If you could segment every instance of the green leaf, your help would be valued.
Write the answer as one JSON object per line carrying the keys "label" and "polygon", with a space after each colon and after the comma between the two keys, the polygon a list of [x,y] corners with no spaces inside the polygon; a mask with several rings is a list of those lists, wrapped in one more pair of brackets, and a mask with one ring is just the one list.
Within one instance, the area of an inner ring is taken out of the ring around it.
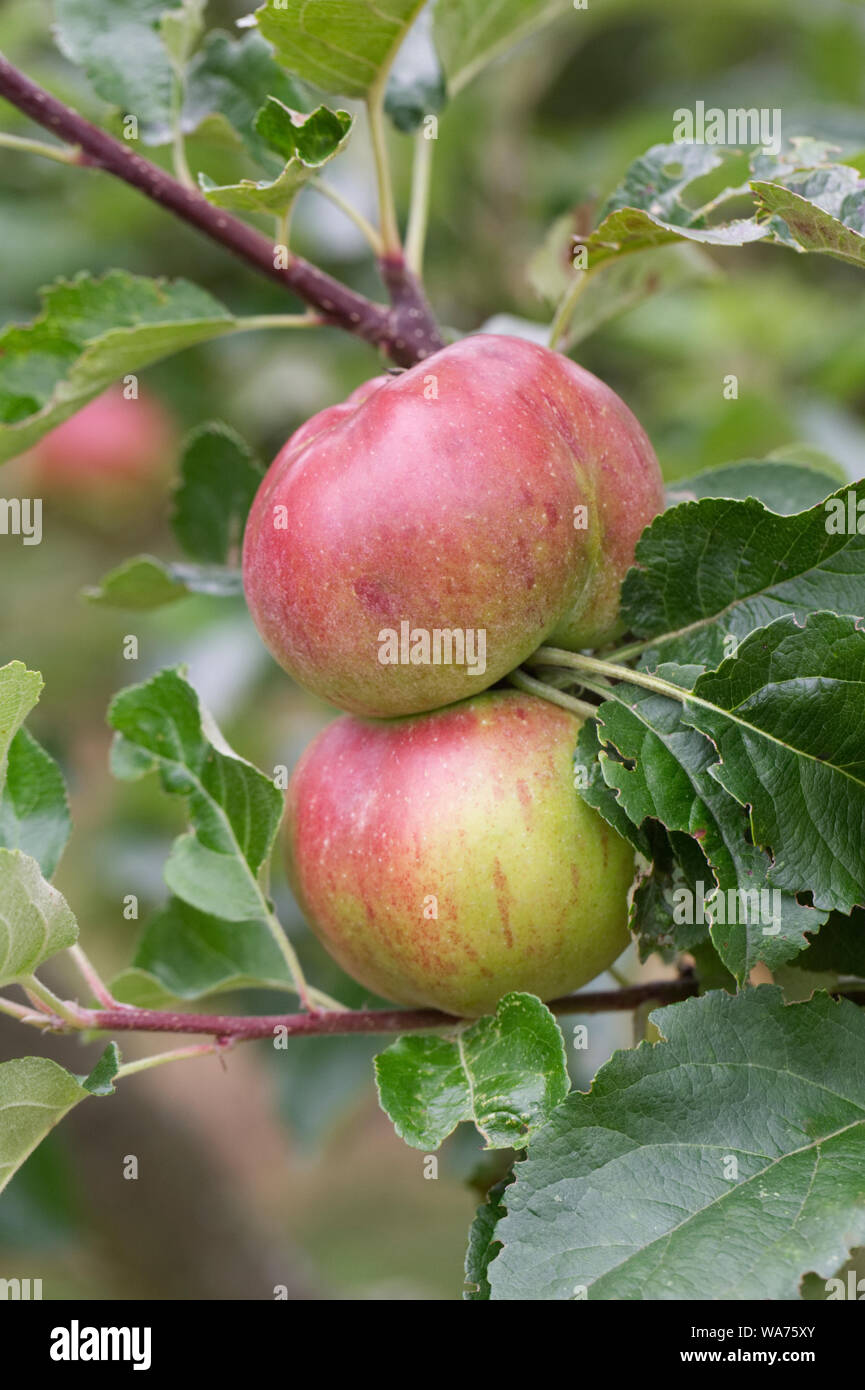
{"label": "green leaf", "polygon": [[738,499],[755,498],[771,511],[783,514],[791,514],[809,509],[835,491],[839,481],[838,475],[794,460],[775,460],[771,457],[764,460],[748,459],[706,470],[690,478],[677,479],[667,487],[668,504],[673,506],[685,501],[695,501],[706,497]]}
{"label": "green leaf", "polygon": [[81,1234],[82,1224],[76,1184],[71,1172],[67,1147],[56,1135],[49,1135],[30,1156],[20,1171],[16,1182],[0,1202],[0,1240],[5,1249],[24,1248],[42,1251],[57,1250]]}
{"label": "green leaf", "polygon": [[91,603],[137,611],[146,611],[160,607],[196,593],[220,597],[234,597],[242,593],[242,581],[240,571],[217,565],[207,566],[165,562],[150,556],[143,555],[129,559],[104,576],[98,586],[85,589],[83,594]]}
{"label": "green leaf", "polygon": [[465,1266],[467,1288],[463,1296],[466,1301],[489,1301],[491,1293],[488,1274],[490,1264],[501,1248],[501,1243],[496,1237],[496,1229],[500,1220],[507,1214],[504,1200],[507,1189],[513,1179],[509,1178],[496,1183],[490,1190],[486,1200],[478,1209],[470,1230]]}
{"label": "green leaf", "polygon": [[93,1095],[102,1096],[113,1094],[115,1089],[114,1083],[120,1064],[121,1058],[118,1046],[113,1040],[106,1047],[90,1073],[85,1077],[77,1078],[85,1090]]}
{"label": "green leaf", "polygon": [[385,110],[396,128],[407,134],[416,130],[427,116],[439,113],[444,107],[447,97],[445,78],[433,39],[432,20],[432,7],[426,4],[412,26],[397,55],[390,72],[385,95]]}
{"label": "green leaf", "polygon": [[833,165],[822,168],[802,171],[781,183],[754,180],[751,184],[763,212],[781,220],[792,238],[794,250],[826,254],[860,266],[865,264],[865,182],[855,169],[842,165]]}
{"label": "green leaf", "polygon": [[256,129],[271,149],[289,162],[295,158],[311,168],[319,167],[333,157],[343,145],[351,130],[353,119],[348,112],[320,105],[309,114],[299,113],[275,98],[270,97],[255,118]]}
{"label": "green leaf", "polygon": [[[708,927],[698,922],[684,924],[676,918],[677,895],[684,890],[693,894],[696,902],[696,883],[685,878],[679,858],[673,859],[670,850],[670,862],[663,865],[653,862],[644,876],[640,878],[633,892],[629,929],[637,937],[640,959],[644,961],[654,954],[671,963],[683,950],[695,954],[699,946],[708,941]],[[702,883],[713,882],[707,865],[702,879]],[[673,836],[668,840],[672,844]]]}
{"label": "green leaf", "polygon": [[[719,246],[744,245],[764,238],[799,250],[824,251],[861,264],[865,215],[865,183],[853,168],[825,163],[831,147],[822,142],[803,138],[791,141],[789,149],[776,157],[759,148],[750,152],[687,141],[653,146],[630,166],[622,182],[603,207],[599,226],[587,237],[577,238],[588,250],[588,269],[596,270],[609,260],[684,239]],[[753,208],[752,215],[724,221],[720,215],[726,204],[733,210],[743,200]]]}
{"label": "green leaf", "polygon": [[56,762],[25,729],[21,727],[15,735],[9,750],[6,783],[0,796],[0,845],[8,849],[18,849],[37,860],[46,879],[53,875],[70,832],[70,817],[63,776]]}
{"label": "green leaf", "polygon": [[147,973],[174,999],[192,999],[216,992],[253,986],[279,989],[292,987],[286,964],[266,924],[262,920],[226,921],[202,912],[177,898],[173,899],[146,924],[133,959],[132,969]]}
{"label": "green leaf", "polygon": [[193,50],[204,30],[204,16],[207,0],[183,0],[182,8],[178,10],[164,9],[159,22],[159,33],[170,60],[177,71],[182,74]]}
{"label": "green leaf", "polygon": [[651,858],[645,873],[638,881],[633,893],[629,928],[637,938],[640,959],[644,961],[657,952],[664,960],[673,961],[682,950],[696,955],[699,948],[709,943],[709,925],[706,921],[683,922],[677,908],[685,891],[690,895],[690,901],[696,903],[700,893],[699,885],[711,884],[715,879],[698,840],[682,832],[666,829],[659,821],[650,820],[642,827],[651,843]]}
{"label": "green leaf", "polygon": [[206,197],[214,205],[238,211],[273,213],[282,216],[286,214],[304,185],[343,149],[351,133],[353,119],[346,111],[333,111],[323,105],[307,116],[299,116],[274,98],[270,98],[256,120],[256,128],[270,147],[288,158],[280,175],[271,180],[243,180],[233,185],[216,185],[203,174],[199,174],[199,183]]}
{"label": "green leaf", "polygon": [[848,480],[848,473],[842,464],[830,454],[817,446],[799,440],[772,450],[767,456],[767,460],[806,467],[826,476],[837,484]]}
{"label": "green leaf", "polygon": [[529,265],[529,279],[538,293],[554,302],[574,293],[577,277],[583,278],[575,304],[568,321],[568,330],[559,347],[564,351],[582,341],[606,322],[645,301],[653,295],[717,276],[717,271],[713,263],[698,246],[684,243],[639,251],[625,257],[605,261],[596,268],[574,269],[572,257],[575,233],[575,216],[569,213],[558,219]]}
{"label": "green leaf", "polygon": [[455,1042],[436,1036],[407,1036],[399,1039],[376,1058],[376,1077],[381,1104],[402,1139],[413,1147],[434,1150],[461,1120],[473,1120],[489,1148],[524,1147],[530,1136],[567,1092],[569,1083],[562,1036],[551,1012],[534,996],[512,992],[500,1000],[495,1017],[484,1017],[461,1032]]}
{"label": "green leaf", "polygon": [[76,1078],[48,1058],[28,1057],[0,1063],[0,1192],[4,1188],[45,1136],[74,1106],[91,1094]]}
{"label": "green leaf", "polygon": [[269,906],[259,875],[270,853],[283,810],[282,796],[271,780],[229,749],[208,713],[200,707],[196,693],[177,670],[165,670],[143,684],[121,691],[111,704],[107,720],[121,737],[113,750],[112,767],[117,776],[132,777],[157,768],[165,791],[187,797],[192,828],[175,841],[165,868],[165,882],[178,898],[203,912],[237,924],[268,916]]}
{"label": "green leaf", "polygon": [[655,1012],[650,1016],[667,1041],[616,1054],[597,1074],[589,1094],[573,1092],[533,1141],[504,1198],[508,1213],[495,1230],[504,1247],[488,1267],[493,1300],[556,1300],[587,1296],[591,1300],[797,1300],[801,1276],[812,1270],[829,1278],[865,1238],[865,1205],[861,1177],[865,1156],[865,1019],[853,1004],[819,995],[806,1003],[784,1005],[780,990],[766,985],[734,997],[718,992]]}
{"label": "green leaf", "polygon": [[[448,89],[451,95],[456,94],[486,66],[528,36],[563,14],[574,13],[572,0],[499,0],[494,5],[487,0],[437,0],[434,17],[436,43],[448,80]],[[578,14],[574,22],[581,22]]]}
{"label": "green leaf", "polygon": [[798,969],[810,972],[831,972],[836,974],[856,976],[865,979],[865,910],[857,908],[848,916],[833,912],[810,945],[792,964]]}
{"label": "green leaf", "polygon": [[[676,925],[672,925],[673,937],[680,949],[689,949],[694,939],[693,928],[709,921],[712,940],[722,961],[741,983],[759,960],[774,968],[806,948],[805,931],[816,932],[826,916],[799,904],[791,894],[772,893],[770,858],[746,839],[748,825],[745,812],[715,779],[717,754],[714,744],[690,727],[689,717],[678,700],[621,682],[599,710],[598,740],[615,748],[616,758],[604,747],[597,756],[606,784],[618,794],[621,810],[637,827],[653,817],[669,830],[695,838],[712,874],[695,885],[700,901],[689,887],[679,920],[685,931],[683,940]],[[683,689],[692,687],[696,672],[665,663],[656,674]]]}
{"label": "green leaf", "polygon": [[306,96],[275,60],[270,44],[254,29],[237,38],[220,30],[212,30],[194,53],[201,33],[203,0],[56,0],[58,44],[66,56],[83,67],[96,93],[123,113],[136,115],[140,123],[140,138],[148,145],[166,145],[173,139],[176,83],[182,81],[181,129],[191,135],[208,122],[240,139],[253,158],[266,167],[272,163],[265,144],[254,129],[254,116],[270,94],[301,110],[307,105]]}
{"label": "green leaf", "polygon": [[554,304],[572,288],[576,272],[573,262],[575,236],[580,236],[584,229],[588,210],[587,205],[583,204],[561,215],[549,226],[542,242],[532,255],[527,267],[527,279],[535,293],[550,304]]}
{"label": "green leaf", "polygon": [[601,759],[602,743],[600,738],[598,721],[588,718],[580,728],[575,755],[575,770],[584,771],[585,785],[575,779],[575,785],[581,797],[601,815],[613,829],[632,844],[635,850],[647,859],[653,857],[646,833],[642,831],[625,810],[614,787],[605,780]]}
{"label": "green leaf", "polygon": [[672,224],[645,211],[627,207],[609,214],[600,225],[584,243],[588,252],[588,264],[590,268],[598,268],[604,263],[619,256],[671,244],[681,240],[692,241],[712,246],[741,246],[765,238],[769,233],[769,227],[752,219],[736,219],[724,224],[709,226]]}
{"label": "green leaf", "polygon": [[77,923],[64,897],[46,881],[36,860],[18,850],[0,849],[0,986],[29,977],[46,960],[58,952],[73,945],[78,937]]}
{"label": "green leaf", "polygon": [[831,166],[836,163],[836,157],[842,153],[840,146],[809,136],[792,136],[785,151],[783,148],[780,154],[774,154],[761,145],[752,151],[750,157],[750,171],[753,178],[780,182],[798,171],[812,170],[817,166]]}
{"label": "green leaf", "polygon": [[0,462],[19,454],[126,373],[135,372],[172,353],[231,331],[236,322],[224,307],[204,291],[185,281],[154,280],[111,270],[98,279],[83,273],[71,281],[59,281],[42,292],[43,312],[30,326],[9,325],[0,335]]}
{"label": "green leaf", "polygon": [[5,780],[8,754],[12,742],[17,732],[38,700],[44,684],[40,673],[28,670],[21,661],[13,661],[0,668],[0,790]]}
{"label": "green leaf", "polygon": [[201,191],[212,205],[234,212],[257,213],[269,213],[281,218],[288,212],[310,174],[296,164],[287,167],[274,180],[258,180],[244,179],[235,184],[219,185],[214,182],[204,173],[199,173],[198,180]]}
{"label": "green leaf", "polygon": [[697,207],[698,199],[688,195],[696,183],[719,170],[724,171],[725,194],[730,191],[728,171],[741,169],[742,157],[738,151],[701,143],[678,142],[653,146],[630,165],[622,182],[609,197],[601,212],[602,221],[610,214],[623,209],[644,210],[674,227],[687,227],[702,222],[706,199]]}
{"label": "green leaf", "polygon": [[770,228],[753,217],[722,222],[709,222],[718,207],[733,197],[748,193],[747,185],[738,186],[740,169],[744,175],[744,156],[739,152],[701,144],[678,143],[653,146],[630,166],[621,185],[612,194],[602,210],[600,224],[588,238],[580,238],[588,251],[588,269],[594,269],[619,256],[683,240],[715,245],[742,245],[770,236]]}
{"label": "green leaf", "polygon": [[214,422],[202,426],[191,434],[185,443],[180,464],[180,479],[175,493],[171,523],[175,536],[185,552],[198,561],[219,565],[227,562],[233,551],[240,546],[247,514],[264,474],[264,469],[243,439],[227,425]]}
{"label": "green leaf", "polygon": [[715,666],[728,652],[725,639],[740,640],[779,617],[791,613],[801,620],[811,611],[826,610],[860,616],[865,610],[865,535],[857,532],[857,487],[865,503],[862,483],[845,486],[806,512],[782,517],[755,500],[703,500],[674,507],[657,518],[643,535],[636,549],[637,568],[628,572],[622,590],[622,608],[628,624],[639,637],[658,639],[645,660],[652,663],[661,652],[664,659]]}
{"label": "green leaf", "polygon": [[111,992],[116,1001],[137,1007],[171,1011],[182,1011],[183,1003],[148,972],[129,967],[111,980]]}
{"label": "green leaf", "polygon": [[460,1122],[473,1118],[469,1079],[457,1044],[441,1037],[412,1035],[400,1038],[375,1058],[375,1068],[381,1106],[391,1119],[398,1135],[408,1144],[423,1149],[436,1149]]}
{"label": "green leaf", "polygon": [[376,84],[384,81],[398,48],[426,0],[318,0],[314,6],[304,0],[268,0],[256,12],[260,33],[273,44],[280,62],[293,74],[327,92],[365,99]]}
{"label": "green leaf", "polygon": [[91,603],[140,611],[157,608],[187,596],[190,590],[173,575],[171,566],[149,556],[139,556],[127,560],[104,576],[98,586],[85,589],[83,594]]}
{"label": "green leaf", "polygon": [[582,291],[571,319],[565,341],[568,348],[578,345],[605,323],[644,302],[652,296],[715,277],[717,272],[713,264],[697,245],[679,244],[636,253],[618,260],[609,261],[589,276]]}
{"label": "green leaf", "polygon": [[160,31],[160,23],[167,13],[175,12],[182,24],[183,0],[55,0],[54,34],[65,57],[83,67],[95,92],[107,102],[139,117],[144,125],[170,125],[173,95],[174,69]]}
{"label": "green leaf", "polygon": [[698,679],[694,691],[700,702],[689,701],[683,720],[711,738],[719,753],[711,774],[741,805],[750,807],[750,829],[754,844],[769,849],[773,859],[769,881],[790,893],[811,892],[815,908],[849,913],[854,906],[865,904],[865,729],[865,634],[858,619],[817,611],[801,625],[792,617],[784,617],[747,637],[733,657]]}
{"label": "green leaf", "polygon": [[[209,33],[189,64],[182,118],[184,132],[193,133],[204,125],[224,128],[240,139],[248,152],[263,168],[272,169],[276,162],[255,126],[255,118],[263,105],[271,95],[295,110],[306,110],[310,104],[307,95],[275,60],[271,47],[255,29],[236,39],[221,31],[215,30]],[[171,125],[149,131],[149,139],[166,144],[172,138]]]}

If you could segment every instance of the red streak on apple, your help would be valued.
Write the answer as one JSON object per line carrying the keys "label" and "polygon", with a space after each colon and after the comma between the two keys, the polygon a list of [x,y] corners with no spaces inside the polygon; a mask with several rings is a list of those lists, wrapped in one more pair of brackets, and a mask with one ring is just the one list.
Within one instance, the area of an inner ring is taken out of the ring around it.
{"label": "red streak on apple", "polygon": [[[353,713],[383,717],[431,710],[482,691],[513,669],[546,640],[573,648],[602,644],[618,633],[618,591],[642,529],[663,506],[661,475],[651,445],[629,409],[607,386],[567,358],[520,339],[479,334],[451,345],[405,373],[369,381],[343,403],[315,415],[291,438],[270,467],[251,510],[244,545],[244,585],[252,617],[275,659],[309,690]],[[383,632],[398,632],[405,621],[411,631],[485,633],[485,662],[381,662]],[[574,526],[577,507],[587,507],[587,528]]]}
{"label": "red streak on apple", "polygon": [[336,960],[354,977],[385,998],[407,1005],[433,1006],[458,1015],[475,1016],[492,1010],[502,993],[523,989],[548,999],[578,988],[609,966],[627,945],[628,893],[634,874],[633,850],[573,790],[573,760],[581,720],[547,701],[511,690],[490,692],[428,715],[377,722],[345,715],[326,728],[302,756],[287,791],[286,846],[289,879],[309,922]]}

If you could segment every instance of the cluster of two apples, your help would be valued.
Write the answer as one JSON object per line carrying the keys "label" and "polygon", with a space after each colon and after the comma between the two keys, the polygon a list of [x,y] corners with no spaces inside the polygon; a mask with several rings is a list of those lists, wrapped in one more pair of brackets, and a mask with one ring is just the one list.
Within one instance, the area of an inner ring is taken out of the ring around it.
{"label": "cluster of two apples", "polygon": [[338,962],[365,986],[396,1002],[472,1017],[492,1010],[502,993],[524,989],[547,999],[579,987],[609,966],[627,943],[627,897],[633,874],[632,850],[574,791],[574,756],[581,720],[566,710],[510,687],[490,690],[544,642],[575,649],[601,645],[617,635],[619,588],[642,529],[663,506],[659,466],[643,430],[616,394],[569,359],[523,340],[481,334],[458,342],[404,373],[377,378],[297,430],[270,468],[251,510],[244,543],[244,586],[253,619],[275,658],[304,686],[350,713],[328,726],[301,757],[287,792],[286,838],[289,880],[309,921]]}

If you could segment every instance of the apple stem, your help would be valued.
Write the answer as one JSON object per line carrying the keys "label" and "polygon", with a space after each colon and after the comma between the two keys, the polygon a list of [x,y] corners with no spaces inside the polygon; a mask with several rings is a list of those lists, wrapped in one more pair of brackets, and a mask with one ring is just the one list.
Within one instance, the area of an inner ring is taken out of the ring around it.
{"label": "apple stem", "polygon": [[0,1013],[7,1015],[22,1022],[31,1023],[41,1027],[45,1027],[45,1017],[37,1018],[33,1009],[17,1003],[4,997],[0,997]]}
{"label": "apple stem", "polygon": [[422,273],[424,249],[430,204],[433,140],[427,138],[425,131],[421,129],[415,139],[410,206],[405,246],[407,263],[412,272],[419,277]]}
{"label": "apple stem", "polygon": [[73,1001],[64,1001],[33,975],[19,981],[26,994],[38,1008],[43,1009],[46,1017],[55,1028],[64,1030],[88,1028],[92,1011],[81,1007]]}
{"label": "apple stem", "polygon": [[0,132],[0,147],[36,155],[62,164],[73,165],[80,161],[80,150],[77,146],[63,145],[52,145],[45,142],[18,136],[7,132]]}
{"label": "apple stem", "polygon": [[528,693],[532,693],[585,719],[597,717],[597,707],[559,690],[549,684],[531,677],[519,669],[509,674],[508,681],[515,687]]}
{"label": "apple stem", "polygon": [[69,953],[84,980],[99,1003],[108,1008],[115,1008],[119,1007],[118,1003],[114,998],[80,945],[77,944],[69,948]]}
{"label": "apple stem", "polygon": [[[683,703],[695,703],[707,708],[714,708],[710,703],[694,696],[690,690],[683,688],[652,674],[587,655],[549,647],[541,647],[528,659],[529,664],[562,667],[574,670],[578,673],[585,672],[640,686]],[[587,679],[585,688],[593,688]]]}
{"label": "apple stem", "polygon": [[569,335],[571,324],[579,299],[582,295],[593,273],[592,269],[578,270],[575,280],[560,302],[551,325],[549,337],[549,346],[551,350],[565,351],[570,344]]}
{"label": "apple stem", "polygon": [[197,186],[187,162],[185,141],[182,123],[182,117],[184,97],[184,82],[180,73],[174,73],[172,99],[172,159],[175,176],[186,189],[195,190]]}
{"label": "apple stem", "polygon": [[367,107],[369,129],[378,186],[380,231],[385,255],[399,254],[402,250],[395,206],[384,119],[384,85],[380,79],[370,91]]}
{"label": "apple stem", "polygon": [[220,1057],[233,1045],[234,1040],[218,1037],[213,1042],[203,1043],[152,1054],[119,1066],[113,1079],[118,1080],[159,1065],[206,1055],[216,1055]]}
{"label": "apple stem", "polygon": [[[0,95],[73,149],[69,149],[61,162],[102,169],[133,187],[232,252],[235,256],[294,294],[317,311],[323,321],[339,327],[386,353],[398,366],[410,367],[444,345],[422,290],[406,270],[397,243],[391,250],[402,266],[404,272],[385,281],[396,297],[391,306],[374,303],[299,256],[290,256],[287,266],[280,264],[271,241],[247,223],[212,205],[196,188],[190,188],[105,131],[91,123],[26,76],[0,55]],[[385,235],[385,254],[389,258],[390,239]]]}
{"label": "apple stem", "polygon": [[385,254],[384,244],[378,231],[359,209],[339,192],[333,184],[320,178],[310,179],[307,187],[325,197],[351,220],[363,235],[374,255],[379,258]]}

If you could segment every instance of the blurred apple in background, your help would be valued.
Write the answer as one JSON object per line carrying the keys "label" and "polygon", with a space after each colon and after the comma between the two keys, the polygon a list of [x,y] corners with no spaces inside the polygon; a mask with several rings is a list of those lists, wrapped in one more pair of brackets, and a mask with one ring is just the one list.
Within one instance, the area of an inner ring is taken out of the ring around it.
{"label": "blurred apple in background", "polygon": [[142,512],[152,510],[164,493],[174,465],[178,444],[178,431],[168,411],[158,399],[146,393],[127,398],[121,386],[111,388],[42,438],[27,456],[27,484],[48,503],[58,502],[63,509],[102,524],[123,522]]}

